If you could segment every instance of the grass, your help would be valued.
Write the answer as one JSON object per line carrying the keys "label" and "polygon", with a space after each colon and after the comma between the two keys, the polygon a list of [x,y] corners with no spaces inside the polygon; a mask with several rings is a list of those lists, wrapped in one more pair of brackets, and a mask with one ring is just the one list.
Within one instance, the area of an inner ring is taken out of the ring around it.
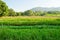
{"label": "grass", "polygon": [[7,29],[60,29],[60,26],[58,25],[37,25],[31,26],[33,25],[29,26],[9,26],[3,25],[5,26],[0,26],[0,29],[4,29],[2,28]]}
{"label": "grass", "polygon": [[60,16],[60,13],[56,13],[58,14],[47,14],[44,16]]}
{"label": "grass", "polygon": [[60,25],[60,17],[38,17],[40,16],[36,17],[35,16],[31,17],[27,17],[23,16],[25,17],[1,17],[0,20],[0,25],[10,25],[8,26],[12,25],[16,26],[27,25],[44,25],[42,24],[46,25],[44,24],[49,25]]}
{"label": "grass", "polygon": [[60,29],[0,29],[0,40],[60,40]]}
{"label": "grass", "polygon": [[29,16],[22,16],[24,17],[21,16],[19,17],[0,17],[0,40],[60,40],[60,17],[59,16],[57,17],[51,16],[53,17],[45,16],[40,17],[38,16],[33,16],[27,17]]}

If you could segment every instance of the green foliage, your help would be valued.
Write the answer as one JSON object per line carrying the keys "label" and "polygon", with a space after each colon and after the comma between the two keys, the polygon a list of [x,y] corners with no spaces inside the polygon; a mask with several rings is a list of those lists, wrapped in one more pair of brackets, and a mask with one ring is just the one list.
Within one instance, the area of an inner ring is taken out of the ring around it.
{"label": "green foliage", "polygon": [[0,16],[4,16],[8,14],[8,7],[5,2],[4,2],[1,0],[0,1]]}
{"label": "green foliage", "polygon": [[24,15],[27,16],[32,16],[33,15],[33,11],[32,10],[28,10],[24,12]]}
{"label": "green foliage", "polygon": [[20,16],[22,17],[1,17],[0,20],[0,25],[17,25],[15,26],[22,25],[40,25],[44,24],[49,25],[60,25],[60,18],[58,17],[44,17],[46,16],[42,17],[30,17],[26,16],[28,17],[24,16],[25,17]]}
{"label": "green foliage", "polygon": [[27,10],[23,12],[16,12],[12,9],[9,9],[5,2],[4,2],[1,0],[0,1],[0,16],[60,16],[60,11],[41,11],[43,10],[37,11]]}
{"label": "green foliage", "polygon": [[[33,17],[29,17],[23,16],[25,17],[19,16],[21,17],[0,17],[0,40],[60,40],[60,18],[58,17],[35,17],[37,16]],[[42,25],[41,26],[41,24],[42,24]],[[23,26],[20,26],[21,25]],[[29,25],[29,26],[28,27],[28,25]]]}
{"label": "green foliage", "polygon": [[22,12],[16,12],[16,16],[22,16]]}
{"label": "green foliage", "polygon": [[60,12],[58,11],[35,11],[35,12],[31,10],[28,10],[23,13],[25,16],[60,16]]}
{"label": "green foliage", "polygon": [[6,25],[2,25],[1,24],[0,29],[60,29],[60,25],[31,25],[27,26],[27,25],[18,26],[14,26],[8,25],[10,26]]}
{"label": "green foliage", "polygon": [[60,29],[56,30],[58,29],[0,29],[0,40],[60,40]]}
{"label": "green foliage", "polygon": [[[1,0],[0,1],[0,16],[20,16],[18,17],[0,17],[0,40],[60,40],[60,17],[48,17],[49,16],[60,16],[60,12],[58,11],[51,11],[47,12],[43,11],[37,11],[35,12],[31,10],[28,10],[24,12],[16,12],[12,9],[8,9],[8,7],[5,2],[4,2]],[[44,17],[39,17],[39,16],[43,16]],[[22,16],[23,16],[23,17],[22,18]],[[28,16],[29,16],[29,17],[28,18]],[[32,16],[32,17],[31,18],[31,16]],[[37,18],[37,16],[38,16],[38,17]],[[47,16],[47,17],[46,17],[46,16]]]}
{"label": "green foliage", "polygon": [[9,9],[8,11],[8,13],[9,11],[8,16],[15,16],[16,14],[14,10],[13,9]]}

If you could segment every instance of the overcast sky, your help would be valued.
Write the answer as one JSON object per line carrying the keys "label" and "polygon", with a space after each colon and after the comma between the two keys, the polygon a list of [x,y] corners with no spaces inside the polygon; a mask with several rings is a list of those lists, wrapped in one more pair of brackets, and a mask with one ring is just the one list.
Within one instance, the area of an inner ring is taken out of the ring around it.
{"label": "overcast sky", "polygon": [[6,4],[10,7],[8,8],[12,8],[16,11],[23,11],[36,7],[60,7],[60,0],[2,0],[6,2]]}

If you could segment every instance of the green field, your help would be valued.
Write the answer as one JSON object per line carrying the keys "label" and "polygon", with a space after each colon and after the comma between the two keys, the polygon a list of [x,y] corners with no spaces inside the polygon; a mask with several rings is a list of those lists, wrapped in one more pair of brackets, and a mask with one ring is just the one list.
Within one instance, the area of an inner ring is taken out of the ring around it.
{"label": "green field", "polygon": [[0,40],[60,40],[60,17],[56,17],[52,16],[53,17],[46,16],[42,17],[36,16],[29,16],[31,17],[25,16],[21,16],[17,17],[0,17]]}
{"label": "green field", "polygon": [[27,26],[9,26],[3,25],[5,26],[0,26],[0,29],[4,29],[2,28],[7,29],[60,29],[60,26],[58,25],[39,25]]}
{"label": "green field", "polygon": [[60,25],[60,17],[50,17],[46,16],[42,17],[36,16],[38,17],[34,16],[30,17],[26,16],[21,17],[23,16],[19,17],[1,17],[0,20],[0,25],[10,25],[8,26],[12,25],[16,26],[27,25]]}
{"label": "green field", "polygon": [[60,29],[0,29],[0,40],[60,40]]}

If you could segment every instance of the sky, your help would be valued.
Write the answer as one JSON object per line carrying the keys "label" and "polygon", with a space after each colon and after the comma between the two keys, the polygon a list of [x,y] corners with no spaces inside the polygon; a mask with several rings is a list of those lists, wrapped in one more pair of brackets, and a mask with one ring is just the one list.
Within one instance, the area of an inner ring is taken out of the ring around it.
{"label": "sky", "polygon": [[5,2],[7,2],[5,3],[9,6],[7,7],[14,9],[16,11],[24,11],[37,7],[60,7],[60,0],[2,0]]}

